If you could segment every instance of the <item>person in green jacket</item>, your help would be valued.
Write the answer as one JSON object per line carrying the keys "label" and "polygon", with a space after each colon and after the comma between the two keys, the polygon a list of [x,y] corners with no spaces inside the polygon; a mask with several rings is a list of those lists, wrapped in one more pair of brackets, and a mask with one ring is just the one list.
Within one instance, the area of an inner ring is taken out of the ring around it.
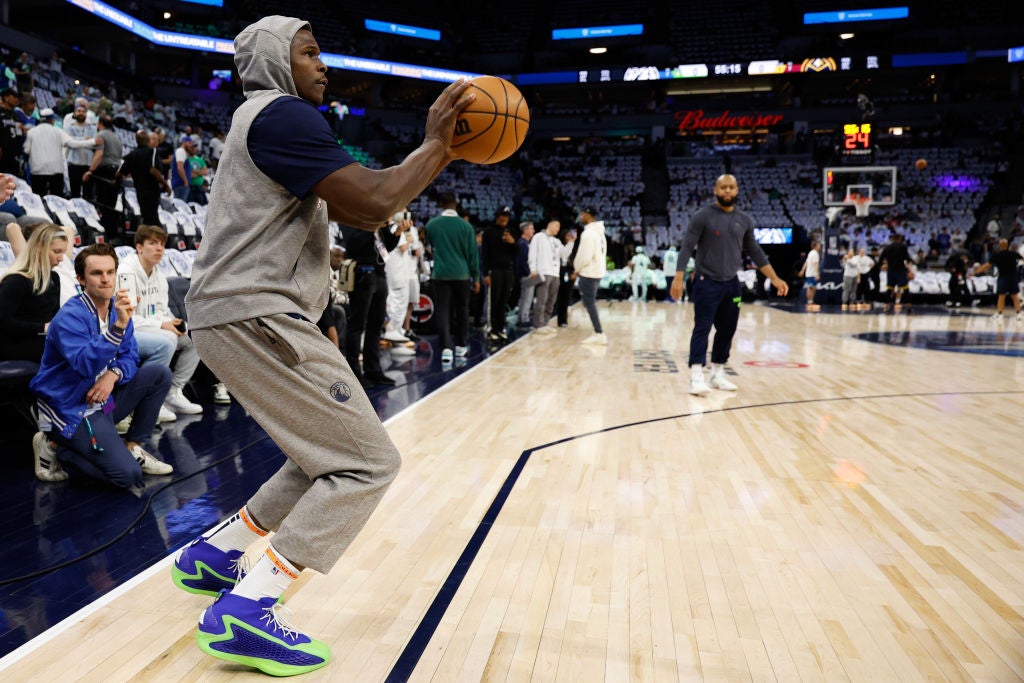
{"label": "person in green jacket", "polygon": [[431,245],[433,256],[432,280],[434,288],[435,310],[443,363],[452,363],[453,356],[464,357],[468,354],[467,335],[470,291],[477,293],[480,289],[478,252],[473,226],[458,215],[456,198],[451,192],[441,194],[439,202],[443,212],[430,220],[425,227],[427,243]]}

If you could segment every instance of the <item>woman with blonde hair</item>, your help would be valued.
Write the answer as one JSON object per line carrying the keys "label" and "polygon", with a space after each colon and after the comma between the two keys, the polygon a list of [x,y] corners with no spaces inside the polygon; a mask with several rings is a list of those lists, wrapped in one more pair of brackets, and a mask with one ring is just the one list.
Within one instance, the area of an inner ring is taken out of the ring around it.
{"label": "woman with blonde hair", "polygon": [[53,270],[63,259],[70,246],[67,233],[63,227],[48,222],[31,226],[31,234],[25,247],[18,255],[14,263],[0,280],[0,359],[40,361],[50,321],[59,309],[60,285],[58,274]]}

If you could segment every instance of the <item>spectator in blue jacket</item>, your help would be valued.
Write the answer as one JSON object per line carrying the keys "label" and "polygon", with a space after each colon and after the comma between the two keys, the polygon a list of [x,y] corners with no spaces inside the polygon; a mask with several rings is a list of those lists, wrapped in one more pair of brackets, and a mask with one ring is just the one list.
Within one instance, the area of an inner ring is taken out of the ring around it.
{"label": "spectator in blue jacket", "polygon": [[[68,465],[70,470],[138,492],[142,484],[142,474],[170,474],[174,469],[151,455],[141,445],[151,437],[158,413],[171,384],[171,373],[165,365],[140,366],[131,317],[138,299],[126,289],[117,289],[117,257],[114,248],[106,243],[87,246],[75,257],[75,273],[83,292],[65,303],[48,327],[40,369],[29,385],[38,398],[40,432],[33,439],[37,477],[44,481],[61,481],[68,477],[61,465]],[[131,413],[134,417],[123,441],[116,431],[115,424]]]}

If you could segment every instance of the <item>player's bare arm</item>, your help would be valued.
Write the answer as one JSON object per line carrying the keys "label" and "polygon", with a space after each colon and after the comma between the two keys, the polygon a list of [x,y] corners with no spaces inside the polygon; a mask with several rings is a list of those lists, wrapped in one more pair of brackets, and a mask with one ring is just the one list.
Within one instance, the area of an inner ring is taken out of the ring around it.
{"label": "player's bare arm", "polygon": [[423,191],[450,162],[456,158],[450,147],[457,115],[474,100],[474,95],[464,93],[468,82],[461,80],[453,83],[445,89],[430,108],[427,119],[423,144],[400,164],[383,170],[369,169],[358,164],[351,164],[332,173],[314,186],[314,192],[328,202],[329,218],[356,228],[372,231]]}

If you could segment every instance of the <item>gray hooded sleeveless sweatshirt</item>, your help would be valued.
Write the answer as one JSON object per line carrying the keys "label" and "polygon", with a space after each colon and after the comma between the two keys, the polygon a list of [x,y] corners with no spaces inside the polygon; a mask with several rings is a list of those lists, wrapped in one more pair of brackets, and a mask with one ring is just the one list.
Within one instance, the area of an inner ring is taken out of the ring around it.
{"label": "gray hooded sleeveless sweatshirt", "polygon": [[246,100],[235,112],[212,189],[203,236],[193,268],[191,283],[186,302],[190,328],[197,329],[280,313],[298,314],[315,323],[327,304],[329,273],[329,235],[326,203],[312,193],[302,201],[260,171],[247,152],[247,140],[251,124],[265,107],[280,97],[298,97],[290,71],[290,43],[296,33],[310,24],[297,19],[271,15],[258,21],[235,38],[235,62],[242,79]]}

